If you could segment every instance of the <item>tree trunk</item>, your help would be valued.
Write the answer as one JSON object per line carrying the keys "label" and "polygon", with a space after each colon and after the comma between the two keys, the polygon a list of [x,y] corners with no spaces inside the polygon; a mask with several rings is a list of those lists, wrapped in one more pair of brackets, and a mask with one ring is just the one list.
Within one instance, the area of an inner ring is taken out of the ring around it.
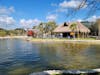
{"label": "tree trunk", "polygon": [[96,39],[100,39],[100,19],[97,20],[98,28],[98,38]]}
{"label": "tree trunk", "polygon": [[80,35],[78,31],[77,34],[77,38],[80,38]]}
{"label": "tree trunk", "polygon": [[100,39],[100,23],[98,26],[98,36]]}
{"label": "tree trunk", "polygon": [[83,33],[83,39],[84,37],[84,31]]}

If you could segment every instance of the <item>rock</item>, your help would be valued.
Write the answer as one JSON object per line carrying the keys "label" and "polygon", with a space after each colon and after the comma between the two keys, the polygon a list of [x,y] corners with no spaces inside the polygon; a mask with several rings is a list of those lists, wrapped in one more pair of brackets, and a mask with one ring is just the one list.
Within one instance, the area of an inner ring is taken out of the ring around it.
{"label": "rock", "polygon": [[73,75],[77,75],[86,74],[90,74],[97,75],[100,71],[100,69],[94,69],[90,70],[50,70],[36,73],[29,74],[32,75],[51,75],[55,74],[54,75],[58,74],[62,74],[66,75],[64,74]]}

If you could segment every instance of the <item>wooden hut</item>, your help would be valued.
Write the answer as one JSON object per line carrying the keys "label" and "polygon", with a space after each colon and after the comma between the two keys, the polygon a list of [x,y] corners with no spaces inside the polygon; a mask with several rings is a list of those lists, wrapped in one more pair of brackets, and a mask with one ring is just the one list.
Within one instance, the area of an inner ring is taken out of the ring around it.
{"label": "wooden hut", "polygon": [[61,25],[60,25],[56,28],[54,29],[56,30],[52,31],[58,35],[62,34],[62,37],[72,37],[70,36],[75,35],[75,37],[87,37],[88,35],[89,32],[90,34],[90,30],[85,26],[81,23],[79,22],[74,22],[76,25],[76,29],[75,27],[74,31],[71,29],[71,25],[74,23],[65,23]]}

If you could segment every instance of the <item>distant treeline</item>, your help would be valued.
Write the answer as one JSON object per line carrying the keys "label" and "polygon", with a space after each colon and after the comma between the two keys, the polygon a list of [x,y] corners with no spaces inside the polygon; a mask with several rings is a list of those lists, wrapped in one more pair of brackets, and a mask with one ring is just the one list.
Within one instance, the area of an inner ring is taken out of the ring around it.
{"label": "distant treeline", "polygon": [[82,22],[85,26],[89,28],[91,32],[90,31],[90,35],[94,36],[98,36],[99,29],[98,26],[97,22],[91,22],[85,21],[83,22]]}
{"label": "distant treeline", "polygon": [[1,28],[0,29],[0,36],[3,36],[1,37],[6,36],[19,36],[17,35],[21,36],[19,35],[25,35],[26,33],[26,31],[25,30],[21,28],[17,28],[13,30],[8,30]]}
{"label": "distant treeline", "polygon": [[[43,23],[43,22],[38,25],[34,26],[33,27],[32,29],[36,29],[39,30],[39,31],[41,35],[45,33],[45,34],[48,33],[51,35],[52,35],[53,30],[58,26],[56,22],[51,22]],[[26,31],[24,30],[26,29],[18,28],[12,30],[8,30],[1,28],[0,29],[0,36],[14,36],[27,35]],[[99,30],[97,22],[91,22],[85,21],[80,23],[84,23],[82,24],[89,28],[91,32],[90,31],[90,35],[94,36],[98,36],[98,33],[100,30]]]}

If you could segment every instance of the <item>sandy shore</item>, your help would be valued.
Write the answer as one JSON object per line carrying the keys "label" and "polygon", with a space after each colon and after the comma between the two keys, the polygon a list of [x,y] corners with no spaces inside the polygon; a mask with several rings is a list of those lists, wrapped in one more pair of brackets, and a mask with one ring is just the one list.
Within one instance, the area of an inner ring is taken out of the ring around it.
{"label": "sandy shore", "polygon": [[100,40],[92,40],[84,39],[80,40],[76,39],[78,40],[72,39],[74,40],[70,39],[72,40],[68,39],[40,39],[28,38],[27,40],[32,42],[43,43],[49,42],[50,43],[62,42],[67,43],[79,43],[92,44],[100,44]]}
{"label": "sandy shore", "polygon": [[35,38],[24,36],[8,36],[4,37],[0,37],[0,39],[8,39],[13,38],[11,39],[16,38],[24,39],[31,42],[42,43],[47,43],[45,42],[52,43],[60,42],[69,43],[83,43],[87,44],[85,43],[90,44],[100,44],[100,40],[90,39],[80,39],[82,40],[78,39],[56,39],[58,38],[51,39],[47,39]]}
{"label": "sandy shore", "polygon": [[15,38],[19,38],[26,39],[28,37],[26,36],[7,36],[5,37],[0,37],[0,39],[6,39]]}

